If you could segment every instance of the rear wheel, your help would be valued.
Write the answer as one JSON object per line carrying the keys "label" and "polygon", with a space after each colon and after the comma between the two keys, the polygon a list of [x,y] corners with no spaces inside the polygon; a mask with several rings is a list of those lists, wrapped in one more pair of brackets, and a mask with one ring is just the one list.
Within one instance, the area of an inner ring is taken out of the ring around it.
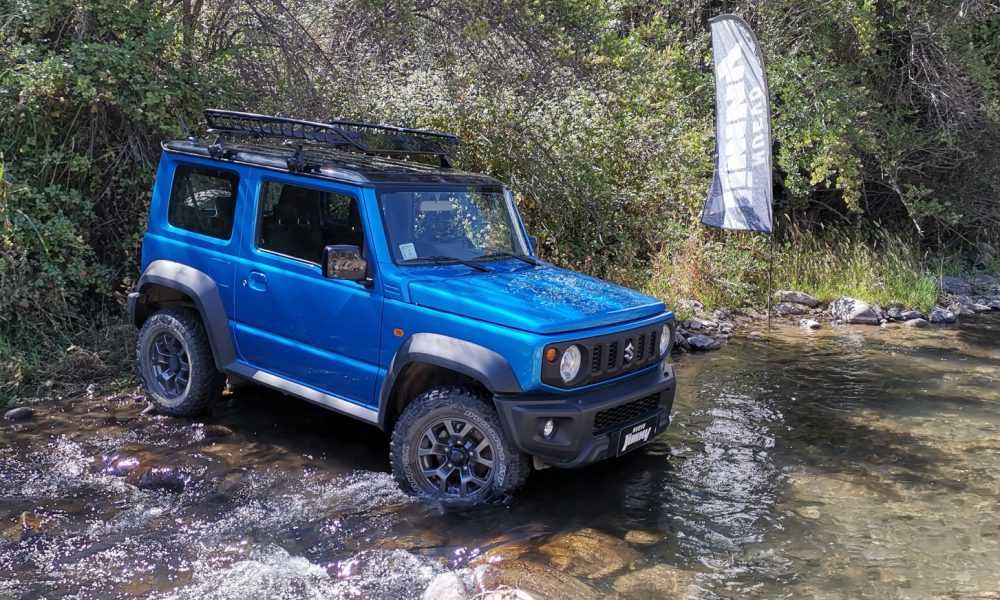
{"label": "rear wheel", "polygon": [[189,416],[203,413],[220,394],[225,381],[224,376],[216,370],[208,339],[198,315],[193,310],[182,308],[167,308],[156,312],[146,320],[139,334],[137,345],[137,359],[138,369],[148,395],[159,413],[177,416]]}
{"label": "rear wheel", "polygon": [[453,502],[472,503],[487,501],[513,491],[525,482],[530,471],[529,458],[516,449],[504,433],[495,410],[479,395],[461,387],[438,387],[421,394],[406,407],[393,429],[390,456],[394,478],[407,493]]}

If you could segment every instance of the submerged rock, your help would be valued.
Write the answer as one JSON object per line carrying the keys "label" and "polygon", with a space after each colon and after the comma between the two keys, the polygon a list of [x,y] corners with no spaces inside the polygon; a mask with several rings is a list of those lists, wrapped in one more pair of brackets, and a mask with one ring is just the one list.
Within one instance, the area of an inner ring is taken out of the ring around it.
{"label": "submerged rock", "polygon": [[778,316],[801,315],[805,314],[809,311],[806,306],[799,304],[787,302],[781,302],[774,306],[773,310]]}
{"label": "submerged rock", "polygon": [[613,586],[615,591],[631,599],[644,600],[668,600],[684,598],[688,597],[687,588],[691,581],[691,574],[664,564],[659,564],[635,572],[623,575],[615,579]]}
{"label": "submerged rock", "polygon": [[905,321],[903,324],[905,327],[916,328],[925,328],[929,326],[928,321],[922,318],[916,318]]}
{"label": "submerged rock", "polygon": [[641,555],[622,540],[590,528],[586,528],[572,533],[557,535],[549,542],[538,549],[545,555],[554,566],[572,575],[595,579],[615,573],[631,566],[641,559]]}
{"label": "submerged rock", "polygon": [[130,474],[129,479],[131,481],[141,489],[152,490],[164,490],[178,493],[182,491],[187,483],[188,477],[186,473],[179,469],[172,467],[167,467],[163,466],[137,470]]}
{"label": "submerged rock", "polygon": [[940,307],[936,307],[930,312],[929,319],[930,323],[939,324],[949,324],[957,322],[957,316],[951,311]]}
{"label": "submerged rock", "polygon": [[843,297],[831,303],[830,312],[834,319],[847,323],[854,324],[877,325],[881,324],[881,317],[876,308],[863,301],[848,297]]}
{"label": "submerged rock", "polygon": [[484,592],[480,597],[489,597],[488,592],[504,588],[516,588],[510,591],[512,596],[518,590],[524,591],[539,600],[570,598],[574,600],[596,600],[599,596],[595,589],[576,578],[536,562],[523,560],[510,560],[492,565],[478,567],[476,571],[476,580],[479,588]]}
{"label": "submerged rock", "polygon": [[799,321],[800,327],[811,330],[818,330],[821,326],[819,322],[815,320],[811,319],[803,319]]}
{"label": "submerged rock", "polygon": [[30,419],[33,417],[34,413],[33,409],[26,407],[19,407],[8,410],[4,414],[4,419],[10,421],[22,421]]}
{"label": "submerged rock", "polygon": [[204,437],[207,440],[212,440],[223,439],[234,435],[233,430],[223,425],[213,424],[205,425],[203,429]]}
{"label": "submerged rock", "polygon": [[663,536],[657,533],[643,530],[630,530],[625,534],[624,538],[626,542],[636,545],[650,545],[655,544],[662,540]]}
{"label": "submerged rock", "polygon": [[533,547],[525,543],[517,542],[503,543],[489,548],[478,556],[469,561],[469,566],[474,566],[518,559],[531,551]]}
{"label": "submerged rock", "polygon": [[811,295],[798,291],[777,291],[779,302],[784,303],[790,303],[802,305],[812,308],[814,308],[819,305],[819,301]]}
{"label": "submerged rock", "polygon": [[721,349],[721,342],[718,340],[708,336],[700,334],[699,334],[688,337],[686,341],[692,350],[699,351],[711,351]]}

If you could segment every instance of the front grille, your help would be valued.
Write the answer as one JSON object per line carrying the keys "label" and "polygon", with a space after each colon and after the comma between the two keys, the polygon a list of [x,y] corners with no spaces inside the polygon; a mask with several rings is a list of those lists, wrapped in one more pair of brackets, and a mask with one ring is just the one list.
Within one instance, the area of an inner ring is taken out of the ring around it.
{"label": "front grille", "polygon": [[542,361],[542,381],[550,385],[566,388],[586,385],[625,375],[631,372],[649,367],[660,359],[659,346],[659,337],[663,323],[652,326],[648,326],[591,338],[571,340],[550,345],[547,349],[555,349],[557,358],[571,345],[578,345],[582,353],[583,366],[578,376],[569,383],[562,381],[559,371],[559,361]]}
{"label": "front grille", "polygon": [[595,434],[602,434],[644,417],[650,417],[655,413],[659,406],[660,395],[658,393],[641,398],[625,404],[598,412],[595,417],[593,429]]}
{"label": "front grille", "polygon": [[[588,382],[592,383],[623,374],[630,371],[648,366],[657,360],[657,341],[660,327],[654,329],[624,332],[620,334],[603,337],[583,342],[591,357],[591,373]],[[627,350],[631,344],[631,358],[627,359]]]}

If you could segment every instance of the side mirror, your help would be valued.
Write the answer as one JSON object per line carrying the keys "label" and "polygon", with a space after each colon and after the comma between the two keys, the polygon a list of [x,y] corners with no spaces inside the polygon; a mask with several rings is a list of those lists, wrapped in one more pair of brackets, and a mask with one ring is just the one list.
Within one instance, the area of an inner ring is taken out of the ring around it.
{"label": "side mirror", "polygon": [[530,249],[532,254],[537,253],[539,242],[537,236],[529,236],[529,242],[531,247]]}
{"label": "side mirror", "polygon": [[360,247],[353,245],[329,245],[324,247],[322,261],[323,272],[324,276],[329,278],[356,281],[364,283],[367,279],[367,261],[361,254]]}

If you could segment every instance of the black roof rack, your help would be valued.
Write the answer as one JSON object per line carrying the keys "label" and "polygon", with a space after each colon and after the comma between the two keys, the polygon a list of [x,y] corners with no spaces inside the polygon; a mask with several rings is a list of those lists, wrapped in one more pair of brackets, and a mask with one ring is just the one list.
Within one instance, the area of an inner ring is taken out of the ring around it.
{"label": "black roof rack", "polygon": [[460,139],[455,135],[434,131],[405,128],[360,122],[336,120],[324,123],[281,117],[215,109],[207,109],[204,113],[209,126],[209,132],[221,136],[215,144],[222,144],[221,135],[236,134],[305,141],[370,155],[401,156],[435,156],[440,159],[442,167],[451,168],[450,152],[460,144]]}

